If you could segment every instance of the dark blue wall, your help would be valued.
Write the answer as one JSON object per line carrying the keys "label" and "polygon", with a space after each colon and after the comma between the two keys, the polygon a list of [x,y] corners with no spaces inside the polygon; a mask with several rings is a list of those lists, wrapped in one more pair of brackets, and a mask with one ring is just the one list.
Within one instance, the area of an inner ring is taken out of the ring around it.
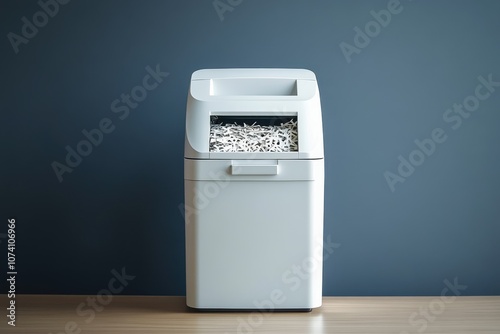
{"label": "dark blue wall", "polygon": [[[34,1],[9,1],[0,3],[1,49],[1,215],[1,233],[6,233],[7,217],[17,217],[18,292],[92,294],[107,286],[112,269],[126,268],[126,273],[137,276],[122,293],[129,294],[185,294],[184,221],[178,208],[183,200],[183,152],[186,97],[191,73],[200,68],[239,67],[309,68],[317,74],[322,98],[326,160],[325,235],[339,244],[324,264],[324,295],[439,295],[447,279],[467,286],[463,294],[500,294],[500,148],[500,87],[482,87],[478,77],[500,82],[500,2],[494,0],[442,1],[401,1],[399,6],[385,0],[347,1],[245,0],[219,17],[211,1],[70,1],[45,23],[43,15],[37,15],[38,33],[20,43],[15,54],[10,32],[21,36],[24,16],[31,22],[41,7]],[[51,164],[55,161],[65,164],[66,146],[75,149],[84,136],[81,131],[95,129],[103,119],[110,119],[112,132],[103,135],[102,142],[59,182]],[[133,109],[118,100],[115,114],[110,105],[123,94],[129,94],[157,64],[168,75]],[[380,13],[385,27],[374,21],[371,13],[389,8],[392,20]],[[417,152],[415,141],[433,137],[433,144],[426,140],[428,154]],[[466,102],[470,112],[447,109]],[[368,38],[354,31],[355,27],[370,29]],[[6,246],[5,234],[0,237],[3,254]]]}

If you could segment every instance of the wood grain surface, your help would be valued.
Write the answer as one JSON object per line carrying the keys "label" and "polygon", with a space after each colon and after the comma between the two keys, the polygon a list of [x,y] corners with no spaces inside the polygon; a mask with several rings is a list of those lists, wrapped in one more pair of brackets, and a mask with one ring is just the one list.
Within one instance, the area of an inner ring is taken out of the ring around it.
{"label": "wood grain surface", "polygon": [[185,297],[149,296],[110,296],[106,299],[97,300],[95,296],[25,295],[16,295],[16,327],[8,325],[7,311],[5,307],[8,303],[7,295],[0,296],[3,312],[0,333],[50,333],[54,334],[105,333],[127,334],[170,333],[352,333],[393,333],[397,334],[418,333],[449,333],[500,334],[500,297],[455,297],[444,300],[439,297],[324,297],[322,307],[309,312],[300,313],[282,312],[199,312],[188,309],[185,305]]}

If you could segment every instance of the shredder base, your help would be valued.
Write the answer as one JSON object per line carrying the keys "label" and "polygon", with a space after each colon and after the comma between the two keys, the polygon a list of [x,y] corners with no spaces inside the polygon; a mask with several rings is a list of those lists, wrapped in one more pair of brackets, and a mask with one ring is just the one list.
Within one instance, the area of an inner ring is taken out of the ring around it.
{"label": "shredder base", "polygon": [[[313,180],[298,180],[268,181],[264,180],[240,181],[231,178],[222,183],[217,180],[185,180],[186,206],[198,209],[193,212],[186,212],[187,306],[202,310],[212,309],[223,310],[236,309],[240,310],[263,309],[306,310],[321,306],[322,296],[323,214],[323,180],[321,168],[317,168],[318,176]],[[322,164],[324,161],[303,161],[304,167],[308,164]]]}
{"label": "shredder base", "polygon": [[[213,308],[194,308],[188,306],[189,311],[204,313],[212,313],[210,312],[218,313],[240,313],[255,312],[255,308],[249,309],[239,309],[217,308],[219,309]],[[305,313],[312,312],[312,308],[285,309],[259,309],[258,312],[271,313],[277,312],[284,313],[290,312]]]}

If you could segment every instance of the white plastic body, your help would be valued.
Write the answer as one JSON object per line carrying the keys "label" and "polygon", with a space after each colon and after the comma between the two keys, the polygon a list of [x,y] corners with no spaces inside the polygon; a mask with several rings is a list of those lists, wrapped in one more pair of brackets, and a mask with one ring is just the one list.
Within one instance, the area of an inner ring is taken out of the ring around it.
{"label": "white plastic body", "polygon": [[[309,160],[285,160],[277,162],[279,173],[274,175],[238,174],[232,174],[231,169],[249,165],[245,161],[217,160],[199,160],[185,159],[185,170],[187,306],[201,309],[307,309],[321,306],[322,298],[324,168],[323,159]],[[276,161],[260,161],[258,166],[275,166]]]}
{"label": "white plastic body", "polygon": [[[323,139],[320,97],[315,75],[312,71],[301,69],[212,69],[193,72],[187,101],[186,124],[185,157],[196,159],[313,159],[323,158]],[[210,115],[281,116],[297,116],[299,148],[298,152],[276,153],[267,152],[259,153],[209,153]]]}
{"label": "white plastic body", "polygon": [[[312,71],[297,69],[219,69],[195,71],[192,75],[186,110],[185,168],[186,280],[187,306],[200,309],[309,309],[321,306],[322,294],[324,178],[323,139],[320,98],[315,75]],[[298,127],[298,151],[281,153],[209,152],[210,116],[296,116]]]}

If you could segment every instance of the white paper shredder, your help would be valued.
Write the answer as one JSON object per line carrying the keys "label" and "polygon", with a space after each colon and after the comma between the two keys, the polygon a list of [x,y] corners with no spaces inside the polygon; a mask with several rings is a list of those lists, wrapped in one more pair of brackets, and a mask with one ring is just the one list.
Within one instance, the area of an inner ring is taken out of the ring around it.
{"label": "white paper shredder", "polygon": [[314,72],[301,69],[204,69],[192,74],[187,104],[184,169],[185,177],[185,199],[187,306],[199,309],[268,309],[306,310],[321,306],[322,296],[324,181],[324,161],[322,123],[319,90]]}

